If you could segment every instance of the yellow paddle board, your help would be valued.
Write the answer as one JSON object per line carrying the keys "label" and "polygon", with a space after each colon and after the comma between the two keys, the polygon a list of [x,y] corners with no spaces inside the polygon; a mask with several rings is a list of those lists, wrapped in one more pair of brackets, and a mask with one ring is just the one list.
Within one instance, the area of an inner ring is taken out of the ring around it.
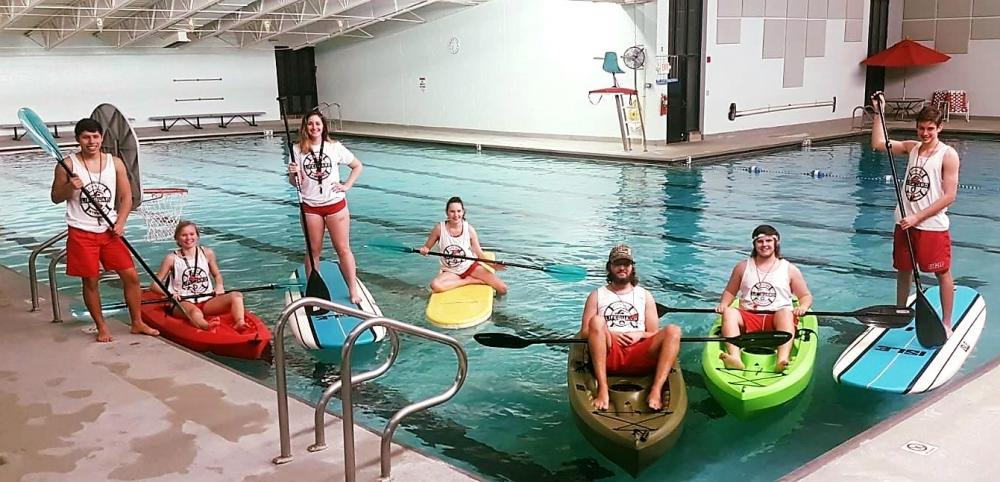
{"label": "yellow paddle board", "polygon": [[[430,322],[442,328],[457,329],[469,327],[477,325],[488,320],[491,316],[495,291],[491,286],[483,284],[471,284],[440,293],[433,293],[430,297],[426,311],[426,316]],[[491,260],[495,259],[495,254],[486,251],[485,258]],[[482,265],[493,272],[492,266]]]}

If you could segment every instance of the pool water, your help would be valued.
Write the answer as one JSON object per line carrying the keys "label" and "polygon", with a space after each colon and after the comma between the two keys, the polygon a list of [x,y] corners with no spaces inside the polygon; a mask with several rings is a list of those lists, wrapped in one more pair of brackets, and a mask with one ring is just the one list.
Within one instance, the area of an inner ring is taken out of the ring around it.
{"label": "pool water", "polygon": [[[769,222],[782,233],[782,253],[801,269],[816,299],[817,310],[846,310],[894,302],[895,280],[890,262],[893,186],[877,180],[890,173],[884,156],[873,153],[863,137],[809,147],[735,157],[708,166],[676,167],[486,151],[412,143],[349,139],[344,142],[365,164],[364,174],[348,195],[359,274],[389,317],[427,327],[422,314],[438,259],[365,247],[366,242],[389,238],[417,247],[443,215],[445,199],[460,195],[484,245],[496,249],[500,259],[536,263],[567,263],[585,266],[591,274],[585,282],[566,284],[537,271],[510,269],[501,275],[511,287],[509,295],[497,302],[491,323],[448,333],[466,345],[470,372],[464,388],[452,401],[406,419],[396,439],[492,480],[557,480],[632,479],[584,441],[574,424],[565,395],[566,347],[538,345],[519,350],[484,348],[471,339],[477,331],[503,331],[525,336],[570,336],[578,330],[582,305],[589,291],[602,284],[604,261],[611,246],[624,242],[633,247],[642,284],[664,305],[690,307],[713,307],[734,265],[748,254],[753,226]],[[918,400],[919,396],[887,395],[835,385],[829,372],[838,355],[865,327],[852,319],[821,318],[819,358],[810,388],[790,404],[748,422],[727,415],[706,391],[700,365],[701,345],[684,343],[679,360],[689,389],[690,408],[678,446],[642,474],[641,480],[775,479]],[[279,138],[241,138],[211,141],[152,143],[143,146],[142,177],[145,187],[187,187],[190,193],[184,216],[202,224],[203,244],[216,250],[228,288],[279,282],[301,263],[303,247],[294,190],[285,182],[283,146]],[[1000,298],[993,266],[1000,265],[1000,230],[993,208],[997,202],[999,140],[979,137],[946,137],[960,152],[962,189],[951,211],[955,281],[979,290],[988,301]],[[2,156],[0,263],[24,273],[30,249],[63,229],[63,208],[48,202],[53,163],[38,153]],[[457,370],[453,354],[447,347],[403,336],[400,359],[388,375],[359,389],[355,399],[358,422],[380,429],[397,408],[443,391]],[[293,394],[314,402],[338,372],[335,365],[318,362],[289,340],[289,383]],[[968,372],[998,356],[1000,332],[988,323],[978,346],[962,370]],[[154,269],[173,244],[144,242],[142,219],[131,220],[128,235]],[[248,293],[248,305],[272,325],[282,308],[281,292]],[[273,387],[273,368],[265,363],[218,359]],[[714,320],[709,315],[668,316],[690,335],[704,334]],[[59,276],[64,295],[79,296],[78,282]],[[105,302],[117,300],[121,293],[111,285],[103,288]],[[373,366],[385,353],[380,351],[359,366]],[[818,178],[804,174],[815,169],[831,175]]]}

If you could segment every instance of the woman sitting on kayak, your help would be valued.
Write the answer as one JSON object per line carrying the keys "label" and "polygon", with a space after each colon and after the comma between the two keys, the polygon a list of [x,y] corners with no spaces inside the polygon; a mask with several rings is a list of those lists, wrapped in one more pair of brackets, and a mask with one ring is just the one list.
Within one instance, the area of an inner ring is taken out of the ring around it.
{"label": "woman sitting on kayak", "polygon": [[[439,223],[433,228],[426,242],[419,250],[425,257],[436,242],[440,252],[449,255],[468,257],[484,258],[485,254],[481,248],[476,231],[465,219],[464,202],[458,197],[451,197],[446,204],[447,220]],[[470,284],[488,284],[501,296],[507,292],[507,285],[493,273],[478,262],[457,257],[444,256],[440,257],[441,271],[430,283],[432,292],[439,293]],[[503,265],[491,265],[498,270],[506,269]]]}
{"label": "woman sitting on kayak", "polygon": [[[243,297],[239,292],[225,293],[222,276],[218,268],[214,251],[199,245],[200,233],[196,224],[190,221],[180,221],[176,227],[174,238],[179,249],[167,254],[160,266],[157,275],[172,292],[168,295],[180,301],[192,324],[201,330],[209,330],[218,325],[218,321],[208,322],[204,318],[230,313],[235,322],[234,329],[242,332],[246,327]],[[154,282],[151,286],[152,291],[165,295]],[[171,312],[172,316],[183,317],[182,313]]]}

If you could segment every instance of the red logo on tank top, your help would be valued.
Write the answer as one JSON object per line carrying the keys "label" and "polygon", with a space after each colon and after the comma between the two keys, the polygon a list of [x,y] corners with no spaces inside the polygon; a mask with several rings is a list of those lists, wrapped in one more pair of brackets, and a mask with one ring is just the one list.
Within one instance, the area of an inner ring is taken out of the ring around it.
{"label": "red logo on tank top", "polygon": [[930,188],[930,182],[929,175],[923,167],[915,166],[908,170],[904,187],[907,199],[912,202],[918,201],[927,196]]}
{"label": "red logo on tank top", "polygon": [[638,311],[632,304],[622,301],[614,301],[605,308],[603,315],[609,328],[623,328],[642,329]]}
{"label": "red logo on tank top", "polygon": [[758,282],[750,289],[749,298],[755,307],[765,307],[771,305],[775,300],[777,296],[776,290],[773,285],[767,282]]}
{"label": "red logo on tank top", "polygon": [[[461,246],[455,245],[449,245],[442,250],[444,254],[455,256],[467,256],[466,252]],[[465,260],[463,259],[452,257],[445,257],[443,259],[446,267],[453,268],[460,266]]]}
{"label": "red logo on tank top", "polygon": [[[97,207],[98,205],[107,214],[111,209],[112,198],[110,189],[102,183],[94,181],[86,185],[83,188],[90,196],[81,193],[80,200],[80,204],[83,211],[88,215],[95,218],[101,219],[102,217]],[[98,204],[96,206],[90,202],[92,198]]]}
{"label": "red logo on tank top", "polygon": [[181,276],[181,288],[183,291],[195,294],[200,294],[208,291],[209,279],[204,269],[197,267],[194,267],[185,269]]}

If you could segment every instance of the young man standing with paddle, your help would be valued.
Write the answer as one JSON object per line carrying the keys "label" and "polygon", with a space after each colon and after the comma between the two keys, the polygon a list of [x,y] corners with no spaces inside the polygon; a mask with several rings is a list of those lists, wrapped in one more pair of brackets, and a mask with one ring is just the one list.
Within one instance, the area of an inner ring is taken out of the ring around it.
{"label": "young man standing with paddle", "polygon": [[[114,339],[103,317],[98,283],[101,265],[107,270],[115,271],[122,281],[124,294],[132,322],[131,333],[158,336],[158,331],[142,322],[140,312],[140,282],[129,252],[122,240],[128,216],[132,207],[131,189],[123,161],[101,151],[103,132],[101,125],[92,119],[86,118],[76,123],[75,134],[80,150],[66,159],[73,172],[69,175],[61,166],[56,166],[51,192],[52,203],[67,202],[66,217],[69,232],[67,244],[67,275],[81,277],[85,304],[96,325],[98,342],[110,342]],[[99,206],[92,205],[88,198],[81,195],[84,188]],[[110,227],[102,217],[101,209],[114,224]]]}
{"label": "young man standing with paddle", "polygon": [[625,245],[618,245],[611,250],[606,266],[607,274],[607,285],[594,291],[588,296],[584,309],[580,337],[587,339],[598,393],[592,404],[596,410],[606,410],[609,405],[608,374],[639,375],[654,372],[654,378],[647,400],[648,407],[656,411],[662,409],[662,390],[679,352],[681,329],[672,324],[660,329],[655,303],[652,294],[639,285],[631,249]]}
{"label": "young man standing with paddle", "polygon": [[[812,303],[812,296],[799,269],[780,256],[780,236],[777,230],[769,225],[760,225],[752,231],[753,246],[750,258],[739,262],[734,268],[716,310],[723,315],[722,326],[722,337],[736,337],[742,332],[771,331],[775,330],[789,333],[794,336],[796,331],[797,318],[805,314]],[[744,369],[739,347],[727,343],[727,351],[719,355],[727,369]],[[789,364],[792,344],[790,340],[777,348],[776,373],[782,373]],[[738,295],[740,299],[739,308],[729,306]],[[798,306],[793,306],[792,294],[798,298]],[[754,311],[768,311],[765,315]]]}
{"label": "young man standing with paddle", "polygon": [[[904,216],[896,207],[893,249],[893,265],[897,272],[897,306],[906,306],[909,295],[910,285],[913,281],[914,269],[907,238],[912,245],[915,259],[919,269],[935,274],[940,286],[941,322],[950,337],[955,288],[951,268],[951,242],[947,209],[956,200],[960,161],[956,150],[937,139],[943,127],[943,115],[937,108],[925,107],[918,114],[916,120],[916,133],[920,140],[895,141],[887,139],[880,116],[875,116],[871,141],[875,150],[886,152],[888,144],[892,154],[909,156],[904,178],[902,204],[905,209]],[[884,101],[879,92],[871,98],[876,112],[884,112]]]}

